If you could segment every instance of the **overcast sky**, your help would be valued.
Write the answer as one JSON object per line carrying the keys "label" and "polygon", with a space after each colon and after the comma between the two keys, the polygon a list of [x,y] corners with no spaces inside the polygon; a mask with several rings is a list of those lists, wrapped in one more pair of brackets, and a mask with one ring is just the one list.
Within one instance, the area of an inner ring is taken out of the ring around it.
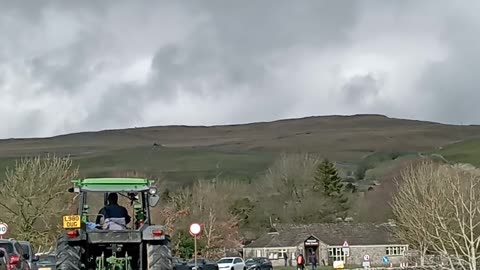
{"label": "overcast sky", "polygon": [[20,1],[0,0],[0,138],[43,136],[90,130],[170,124],[204,125],[251,122],[312,115],[378,113],[394,117],[422,119],[457,124],[480,123],[479,91],[480,73],[479,33],[480,27],[480,1],[451,1],[385,0],[371,1],[329,0],[295,1],[265,0],[235,1],[215,0],[193,1],[138,1],[105,0],[77,1]]}

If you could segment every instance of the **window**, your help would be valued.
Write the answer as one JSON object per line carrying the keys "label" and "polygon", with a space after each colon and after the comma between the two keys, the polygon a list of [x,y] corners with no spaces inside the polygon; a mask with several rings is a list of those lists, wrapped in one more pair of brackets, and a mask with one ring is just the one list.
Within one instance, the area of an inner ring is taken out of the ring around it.
{"label": "window", "polygon": [[284,257],[283,253],[284,254],[287,253],[287,249],[281,249],[279,250],[274,250],[269,253],[268,258],[271,259],[283,259]]}
{"label": "window", "polygon": [[397,256],[404,255],[406,248],[405,246],[389,246],[391,247],[386,247],[386,253],[384,254],[392,256]]}
{"label": "window", "polygon": [[235,265],[236,264],[241,263],[241,259],[237,258],[234,260]]}
{"label": "window", "polygon": [[7,252],[8,253],[14,253],[14,248],[12,243],[10,242],[4,242],[0,243],[0,248],[4,248]]}
{"label": "window", "polygon": [[340,261],[344,260],[344,254],[342,250],[342,247],[337,247],[339,248],[328,248],[329,258],[333,258],[333,261]]}
{"label": "window", "polygon": [[233,260],[234,259],[228,258],[224,258],[226,259],[222,259],[218,261],[217,262],[217,263],[224,264],[231,264]]}

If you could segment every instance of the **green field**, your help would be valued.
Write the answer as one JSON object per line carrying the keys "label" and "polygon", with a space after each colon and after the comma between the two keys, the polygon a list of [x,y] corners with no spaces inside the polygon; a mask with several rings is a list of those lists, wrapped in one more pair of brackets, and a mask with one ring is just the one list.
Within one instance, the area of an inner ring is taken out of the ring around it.
{"label": "green field", "polygon": [[436,151],[436,153],[442,155],[446,159],[452,162],[456,162],[469,163],[477,167],[480,167],[480,139],[476,138],[475,139],[471,139],[449,145],[440,150]]}
{"label": "green field", "polygon": [[[111,176],[113,173],[118,174],[135,171],[163,179],[168,179],[168,186],[176,186],[188,184],[197,179],[210,179],[215,177],[230,178],[247,181],[263,173],[275,158],[277,154],[265,152],[256,152],[232,153],[199,148],[180,148],[148,147],[146,146],[107,151],[102,153],[79,155],[72,157],[74,164],[80,168],[81,175],[85,177],[100,177]],[[15,158],[2,158],[0,161],[0,167],[13,166],[15,162]]]}
{"label": "green field", "polygon": [[162,176],[175,184],[181,184],[190,183],[193,179],[223,177],[242,179],[247,180],[263,172],[270,164],[275,155],[268,153],[257,153],[253,152],[241,153],[230,153],[210,150],[206,149],[178,148],[166,148],[136,147],[131,149],[114,150],[104,154],[75,158],[74,161],[84,170],[81,172],[87,175],[106,176],[112,172],[133,171],[140,171],[150,175]]}

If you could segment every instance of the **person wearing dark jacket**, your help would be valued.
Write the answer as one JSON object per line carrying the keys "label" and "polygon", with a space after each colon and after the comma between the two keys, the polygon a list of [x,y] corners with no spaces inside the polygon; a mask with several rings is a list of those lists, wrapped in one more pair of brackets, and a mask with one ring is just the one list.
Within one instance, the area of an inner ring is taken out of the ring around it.
{"label": "person wearing dark jacket", "polygon": [[316,270],[317,268],[317,258],[315,254],[315,252],[313,252],[310,260],[312,266],[312,270]]}
{"label": "person wearing dark jacket", "polygon": [[115,218],[125,218],[125,224],[127,224],[131,221],[131,217],[129,216],[128,211],[125,207],[118,205],[118,197],[117,193],[109,193],[107,199],[108,203],[109,204],[105,206],[100,210],[96,220],[96,224],[100,224],[102,216],[100,215],[103,215],[104,219]]}

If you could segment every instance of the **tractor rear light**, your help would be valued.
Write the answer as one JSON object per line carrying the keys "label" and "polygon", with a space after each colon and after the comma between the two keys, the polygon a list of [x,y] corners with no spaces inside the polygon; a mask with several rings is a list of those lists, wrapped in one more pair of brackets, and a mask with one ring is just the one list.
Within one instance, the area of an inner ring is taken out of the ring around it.
{"label": "tractor rear light", "polygon": [[154,230],[153,229],[152,234],[154,237],[159,237],[163,235],[163,231],[161,230]]}
{"label": "tractor rear light", "polygon": [[10,256],[10,264],[15,265],[17,265],[19,263],[19,259],[20,259],[18,255],[14,254]]}
{"label": "tractor rear light", "polygon": [[67,232],[67,237],[72,238],[74,238],[78,236],[79,234],[78,230],[72,230]]}

